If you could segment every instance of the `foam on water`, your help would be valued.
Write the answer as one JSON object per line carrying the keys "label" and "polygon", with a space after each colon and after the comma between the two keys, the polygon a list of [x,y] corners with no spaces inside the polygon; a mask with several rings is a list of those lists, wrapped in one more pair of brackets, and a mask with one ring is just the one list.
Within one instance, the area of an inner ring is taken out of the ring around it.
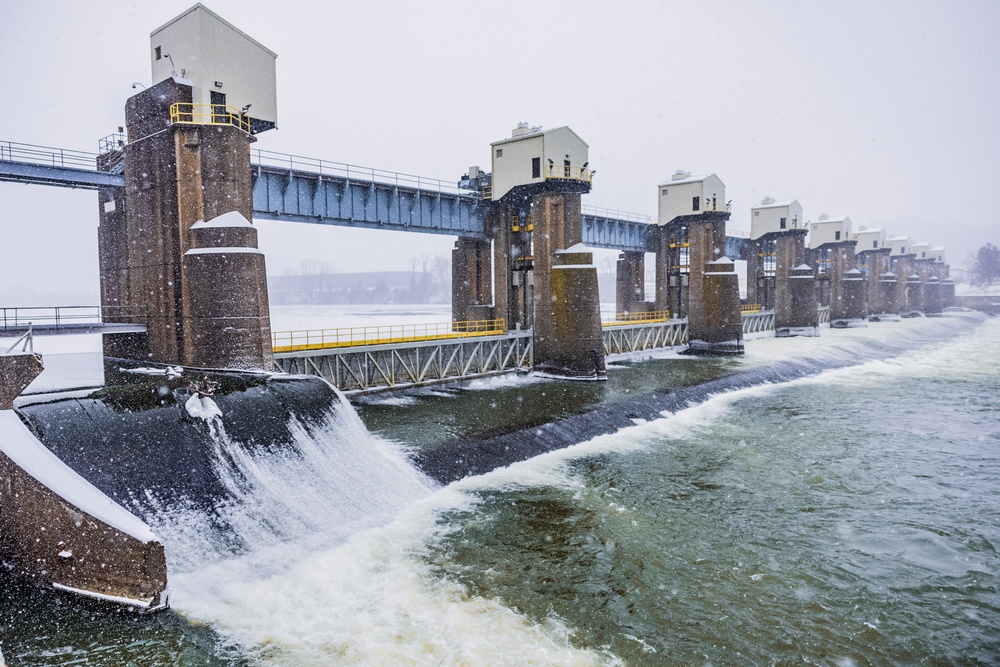
{"label": "foam on water", "polygon": [[611,655],[571,648],[568,629],[555,617],[537,625],[499,603],[468,595],[462,586],[435,577],[425,557],[425,543],[436,534],[448,529],[438,521],[441,511],[470,508],[473,498],[455,489],[445,489],[412,504],[387,526],[361,532],[335,548],[312,550],[286,572],[263,578],[239,562],[226,564],[226,577],[221,582],[212,571],[183,576],[184,612],[210,622],[232,642],[249,649],[249,654],[264,664],[304,667],[315,665],[498,665],[515,663],[526,665],[620,665]]}
{"label": "foam on water", "polygon": [[[959,374],[973,366],[981,373],[998,373],[998,322],[990,322],[945,343],[937,342],[955,327],[945,321],[823,332],[822,339],[758,339],[747,348],[749,365],[789,360],[797,355],[834,360],[921,345],[919,350],[778,385],[761,385],[727,392],[661,417],[434,490],[389,443],[370,435],[347,404],[341,404],[320,429],[295,428],[297,448],[291,453],[261,451],[252,455],[230,442],[222,431],[215,432],[217,466],[233,499],[211,517],[190,508],[155,517],[152,528],[163,537],[176,572],[172,578],[175,608],[190,617],[209,623],[225,638],[265,665],[574,665],[623,664],[607,652],[574,648],[571,629],[554,615],[538,624],[497,601],[478,597],[435,571],[433,544],[455,529],[444,519],[450,512],[472,513],[482,490],[551,486],[581,492],[583,483],[567,464],[591,456],[669,446],[715,424],[737,404],[801,383],[861,382],[874,376],[906,376],[917,364]],[[227,523],[239,545],[219,541],[216,524]],[[500,378],[481,381],[485,390]],[[979,351],[979,361],[965,361]]]}
{"label": "foam on water", "polygon": [[294,448],[249,450],[229,437],[218,418],[209,422],[215,472],[228,491],[228,499],[209,513],[195,506],[157,504],[155,497],[146,499],[147,519],[167,546],[174,609],[194,620],[210,623],[225,641],[263,664],[304,666],[338,664],[389,665],[505,665],[513,654],[524,665],[582,665],[617,664],[611,656],[571,648],[568,631],[556,617],[536,624],[498,603],[467,595],[461,586],[434,577],[424,546],[446,527],[438,523],[441,513],[471,506],[475,499],[460,488],[435,489],[392,445],[368,432],[348,403],[341,402],[317,429],[291,423]]}
{"label": "foam on water", "polygon": [[292,554],[301,540],[316,545],[336,545],[361,528],[387,522],[403,505],[430,492],[431,483],[411,467],[403,454],[387,442],[370,434],[347,403],[339,402],[319,425],[307,428],[293,419],[289,426],[295,447],[249,449],[232,440],[217,417],[206,424],[213,449],[212,466],[229,494],[209,515],[192,505],[168,506],[149,494],[145,500],[147,522],[156,527],[164,541],[172,571],[186,572],[239,555],[253,560],[273,548]]}

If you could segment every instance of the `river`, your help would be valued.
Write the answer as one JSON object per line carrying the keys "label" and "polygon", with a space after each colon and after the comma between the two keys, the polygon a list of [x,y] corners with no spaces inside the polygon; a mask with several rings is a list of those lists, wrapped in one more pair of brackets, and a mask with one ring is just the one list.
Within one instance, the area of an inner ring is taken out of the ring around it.
{"label": "river", "polygon": [[[611,362],[607,384],[569,383],[514,376],[366,397],[334,411],[323,434],[302,434],[294,456],[237,460],[245,483],[232,522],[252,548],[230,553],[214,542],[199,511],[147,518],[165,542],[172,568],[173,610],[147,618],[112,612],[33,588],[5,573],[0,574],[0,646],[10,665],[636,665],[799,665],[998,664],[1000,655],[1000,320],[949,316],[824,331],[818,339],[748,339],[745,358],[687,358],[670,351]],[[442,485],[407,462],[442,448],[476,447],[516,428],[526,435],[573,419],[584,409],[626,412],[670,391],[771,368],[804,369],[694,397],[658,415],[480,475]],[[302,309],[285,313],[285,328],[297,328]],[[429,322],[441,307],[411,309]],[[274,329],[284,327],[277,309]]]}

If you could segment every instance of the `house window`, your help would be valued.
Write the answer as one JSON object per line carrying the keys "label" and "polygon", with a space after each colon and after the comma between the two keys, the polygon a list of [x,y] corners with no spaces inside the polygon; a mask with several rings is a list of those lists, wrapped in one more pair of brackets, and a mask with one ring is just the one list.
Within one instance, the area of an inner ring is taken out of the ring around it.
{"label": "house window", "polygon": [[840,231],[836,231],[835,234],[835,240],[837,241],[841,240],[841,233]]}
{"label": "house window", "polygon": [[700,209],[700,197],[698,196],[694,196],[692,202],[692,210],[695,211],[699,211]]}
{"label": "house window", "polygon": [[760,211],[754,211],[754,216],[757,217],[759,216]]}
{"label": "house window", "polygon": [[571,164],[570,160],[564,160],[564,178],[571,178]]}
{"label": "house window", "polygon": [[503,153],[503,149],[496,149],[496,157],[498,158],[502,157]]}
{"label": "house window", "polygon": [[878,248],[878,242],[877,240],[873,240],[873,245],[872,247],[876,249]]}
{"label": "house window", "polygon": [[786,229],[787,225],[787,220],[785,217],[781,217],[780,220],[780,229]]}
{"label": "house window", "polygon": [[155,60],[158,61],[162,58],[162,47],[160,46],[156,46],[155,49]]}
{"label": "house window", "polygon": [[540,178],[540,157],[533,157],[532,160],[532,178]]}
{"label": "house window", "polygon": [[669,191],[667,189],[663,189],[665,190],[662,190],[662,196],[667,196]]}

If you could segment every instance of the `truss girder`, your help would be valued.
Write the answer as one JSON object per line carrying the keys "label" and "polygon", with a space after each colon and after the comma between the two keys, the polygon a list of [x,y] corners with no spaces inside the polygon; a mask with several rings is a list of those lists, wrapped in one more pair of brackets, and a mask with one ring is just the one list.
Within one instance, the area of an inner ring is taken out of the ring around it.
{"label": "truss girder", "polygon": [[685,318],[665,322],[649,323],[630,325],[617,325],[613,327],[607,327],[603,329],[603,337],[605,353],[609,355],[644,351],[672,347],[685,344],[688,339],[688,322]]}
{"label": "truss girder", "polygon": [[532,333],[528,332],[512,332],[505,335],[393,345],[367,346],[275,354],[275,363],[284,373],[320,376],[346,393],[359,393],[411,387],[448,381],[455,381],[518,371],[529,372],[533,365]]}
{"label": "truss girder", "polygon": [[752,334],[775,330],[775,315],[774,311],[763,311],[758,313],[742,313],[743,334]]}
{"label": "truss girder", "polygon": [[456,194],[405,186],[257,165],[253,165],[253,214],[255,218],[464,236],[486,239],[484,201],[470,194]]}
{"label": "truss girder", "polygon": [[583,243],[588,247],[646,252],[654,251],[650,241],[651,236],[650,231],[655,226],[648,223],[608,217],[587,213],[582,214],[582,235]]}

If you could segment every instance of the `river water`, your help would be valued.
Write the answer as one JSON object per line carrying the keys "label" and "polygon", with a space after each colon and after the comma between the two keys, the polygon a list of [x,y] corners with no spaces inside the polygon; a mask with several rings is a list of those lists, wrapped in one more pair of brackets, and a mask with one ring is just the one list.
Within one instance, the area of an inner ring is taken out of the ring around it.
{"label": "river water", "polygon": [[[690,359],[671,352],[612,361],[607,384],[579,384],[509,376],[362,399],[333,413],[323,434],[302,434],[295,457],[228,459],[242,465],[241,537],[259,548],[228,555],[206,536],[198,512],[147,518],[166,544],[172,568],[173,610],[148,619],[113,613],[32,588],[0,574],[0,645],[10,665],[710,665],[990,665],[1000,661],[1000,321],[953,316],[874,324],[864,329],[824,330],[817,339],[752,338],[742,359]],[[632,414],[638,401],[689,387],[770,368],[799,369],[699,396],[627,427],[443,486],[405,460],[463,443],[468,452],[515,428],[528,437],[590,409]],[[269,539],[267,529],[286,518],[281,540]]]}

